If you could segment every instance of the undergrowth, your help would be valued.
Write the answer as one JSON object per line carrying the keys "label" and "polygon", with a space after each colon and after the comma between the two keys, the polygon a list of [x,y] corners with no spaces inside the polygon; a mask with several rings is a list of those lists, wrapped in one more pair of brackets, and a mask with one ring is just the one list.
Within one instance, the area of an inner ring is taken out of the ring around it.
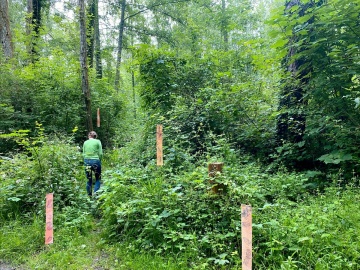
{"label": "undergrowth", "polygon": [[[27,144],[27,151],[0,162],[0,175],[4,176],[0,184],[1,223],[0,236],[0,261],[10,262],[25,269],[145,269],[225,269],[239,269],[241,265],[241,204],[250,204],[253,209],[253,269],[360,269],[360,249],[359,244],[360,216],[357,203],[360,198],[357,187],[351,182],[348,186],[338,185],[337,179],[330,179],[328,187],[322,190],[310,189],[315,181],[316,173],[294,173],[282,170],[270,174],[259,164],[244,156],[240,158],[225,142],[220,149],[228,154],[216,156],[209,152],[204,155],[205,159],[194,162],[187,169],[173,160],[162,167],[156,166],[152,160],[145,165],[137,162],[117,162],[119,151],[108,153],[104,165],[103,182],[100,197],[91,199],[87,197],[85,189],[85,178],[78,149],[69,142],[44,137],[35,144]],[[44,246],[44,199],[46,192],[54,192],[54,244]],[[223,172],[217,174],[212,184],[208,176],[207,164],[216,161],[224,162]],[[222,184],[222,191],[215,194],[211,191],[215,184]]]}

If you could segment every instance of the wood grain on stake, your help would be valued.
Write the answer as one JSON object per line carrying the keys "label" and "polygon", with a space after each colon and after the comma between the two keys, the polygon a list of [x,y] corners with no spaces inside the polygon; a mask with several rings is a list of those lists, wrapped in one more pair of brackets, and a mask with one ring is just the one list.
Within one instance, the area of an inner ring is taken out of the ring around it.
{"label": "wood grain on stake", "polygon": [[250,205],[241,205],[241,221],[242,243],[242,269],[245,270],[251,270],[252,268],[252,209]]}
{"label": "wood grain on stake", "polygon": [[156,139],[157,145],[157,165],[163,165],[163,147],[162,142],[163,138],[162,125],[157,125]]}
{"label": "wood grain on stake", "polygon": [[98,107],[97,112],[97,127],[100,127],[100,110]]}
{"label": "wood grain on stake", "polygon": [[53,243],[53,193],[50,193],[46,195],[46,218],[45,237],[45,245]]}
{"label": "wood grain on stake", "polygon": [[214,162],[216,163],[212,163],[208,164],[208,175],[210,179],[209,181],[212,186],[212,192],[216,194],[220,193],[224,191],[225,187],[222,183],[216,183],[215,179],[218,173],[221,173],[224,165],[224,163],[220,162]]}

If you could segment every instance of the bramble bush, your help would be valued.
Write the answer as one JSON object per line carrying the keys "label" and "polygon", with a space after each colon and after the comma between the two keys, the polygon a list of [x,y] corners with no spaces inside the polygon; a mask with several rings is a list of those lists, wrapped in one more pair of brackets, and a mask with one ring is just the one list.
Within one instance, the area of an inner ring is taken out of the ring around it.
{"label": "bramble bush", "polygon": [[306,190],[309,179],[304,175],[296,173],[280,172],[273,175],[263,172],[258,165],[249,163],[236,167],[225,167],[223,173],[217,179],[226,186],[226,192],[218,196],[210,192],[211,186],[208,181],[206,166],[198,167],[194,171],[176,175],[169,173],[166,168],[157,168],[149,166],[145,168],[121,168],[107,172],[101,203],[103,214],[102,222],[105,238],[111,241],[119,241],[135,252],[147,252],[164,255],[175,254],[187,259],[189,268],[219,269],[223,266],[232,269],[240,266],[241,242],[241,204],[250,204],[253,208],[253,264],[256,269],[358,269],[360,258],[359,238],[358,234],[360,217],[357,210],[358,191],[350,188],[342,190],[337,187],[327,188],[323,193],[314,191],[310,194]]}
{"label": "bramble bush", "polygon": [[55,211],[67,210],[71,206],[87,212],[86,208],[88,199],[84,190],[85,183],[82,165],[82,159],[78,148],[71,143],[71,139],[67,139],[55,137],[49,137],[44,134],[42,126],[39,123],[37,127],[38,132],[36,136],[30,138],[26,135],[27,131],[16,132],[6,137],[9,139],[15,139],[23,150],[9,158],[0,160],[0,173],[2,180],[0,183],[0,219],[10,219],[18,215],[44,214],[45,206],[45,195],[50,192],[54,192],[54,207]]}
{"label": "bramble bush", "polygon": [[360,269],[360,249],[359,244],[360,215],[357,210],[359,197],[358,190],[351,188],[342,189],[330,187],[323,193],[316,196],[308,196],[296,203],[289,201],[282,200],[272,204],[267,204],[258,210],[253,224],[254,236],[254,262],[257,269]]}
{"label": "bramble bush", "polygon": [[[286,200],[299,200],[306,191],[305,188],[308,178],[303,175],[284,172],[272,175],[262,172],[258,164],[254,163],[234,164],[226,164],[223,172],[215,179],[225,185],[226,192],[222,194],[212,194],[206,164],[199,165],[192,171],[178,171],[175,175],[165,162],[165,166],[160,168],[149,162],[147,167],[123,165],[106,172],[103,192],[100,198],[100,203],[103,215],[102,222],[105,237],[109,240],[123,242],[132,250],[136,252],[144,251],[159,254],[180,254],[188,258],[190,267],[198,267],[200,262],[203,267],[220,266],[238,266],[242,263],[240,259],[241,249],[241,204],[250,204],[255,208],[255,212],[269,202],[274,202],[281,199]],[[230,153],[228,157],[234,158]]]}
{"label": "bramble bush", "polygon": [[[359,258],[358,236],[357,234],[360,215],[356,214],[356,202],[359,196],[351,188],[340,189],[335,178],[328,181],[335,186],[316,190],[317,176],[323,176],[313,170],[304,173],[290,172],[285,169],[280,169],[276,172],[270,167],[271,173],[262,165],[232,148],[223,136],[214,136],[202,158],[183,162],[179,159],[174,163],[171,149],[177,149],[176,141],[170,148],[171,137],[167,141],[168,145],[164,146],[165,166],[157,167],[153,158],[144,165],[136,162],[138,153],[133,151],[132,162],[121,162],[105,172],[104,177],[105,181],[99,202],[102,213],[102,225],[104,238],[111,242],[119,242],[135,253],[151,253],[164,256],[174,255],[185,260],[190,269],[238,269],[241,264],[241,204],[250,204],[253,208],[253,264],[255,269],[357,269]],[[223,171],[217,175],[216,180],[224,185],[226,191],[220,194],[212,194],[207,169],[207,164],[216,161],[225,161]],[[114,154],[113,159],[119,158]],[[349,239],[358,239],[353,242]]]}
{"label": "bramble bush", "polygon": [[[5,227],[0,235],[2,246],[0,252],[1,258],[10,258],[19,251],[25,256],[42,248],[43,232],[44,197],[47,192],[54,192],[55,198],[54,206],[57,213],[54,226],[59,228],[58,240],[64,248],[73,234],[82,235],[95,227],[90,206],[100,206],[102,237],[110,242],[117,242],[130,253],[180,258],[179,266],[194,269],[238,269],[241,264],[241,204],[250,204],[253,208],[253,265],[255,269],[358,269],[360,260],[359,235],[360,215],[357,210],[359,197],[355,178],[347,181],[351,186],[338,185],[337,179],[331,179],[334,186],[319,190],[308,190],[316,180],[317,172],[302,174],[281,170],[271,173],[250,158],[232,149],[224,137],[215,136],[201,159],[175,160],[171,148],[180,149],[176,144],[164,147],[165,165],[157,168],[154,159],[150,159],[143,165],[140,158],[142,146],[130,145],[131,155],[124,149],[107,153],[108,159],[104,163],[106,169],[103,174],[104,182],[97,202],[90,202],[86,194],[82,163],[78,149],[68,140],[43,135],[40,125],[38,135],[32,138],[18,135],[18,141],[23,148],[22,152],[0,162],[0,217]],[[225,190],[219,194],[212,194],[207,169],[207,163],[222,160],[225,165],[222,172],[217,175],[216,182],[224,184]],[[5,236],[12,226],[21,223],[27,224],[25,228],[34,228],[35,241],[28,245],[31,237],[11,238]],[[186,151],[182,151],[182,159],[186,159]],[[122,153],[128,153],[119,159]]]}

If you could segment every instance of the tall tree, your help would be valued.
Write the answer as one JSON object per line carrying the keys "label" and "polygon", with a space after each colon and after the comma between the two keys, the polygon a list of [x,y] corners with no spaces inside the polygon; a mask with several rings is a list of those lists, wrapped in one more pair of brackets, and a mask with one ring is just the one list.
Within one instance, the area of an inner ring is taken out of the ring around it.
{"label": "tall tree", "polygon": [[49,4],[49,0],[27,0],[27,24],[26,28],[27,34],[29,38],[29,42],[27,46],[28,48],[28,52],[30,56],[32,62],[35,61],[38,56],[38,47],[37,49],[38,42],[40,35],[40,31],[42,24],[42,13],[44,12],[44,8],[48,8]]}
{"label": "tall tree", "polygon": [[226,1],[224,0],[222,0],[222,15],[221,26],[221,30],[223,38],[224,46],[225,50],[229,49],[228,48],[228,44],[229,40],[228,35],[228,18],[226,12]]}
{"label": "tall tree", "polygon": [[[167,10],[168,9],[174,9],[173,5],[189,2],[189,0],[182,0],[158,2],[153,3],[150,1],[144,4],[135,3],[124,0],[119,0],[120,12],[120,20],[117,29],[118,33],[117,48],[116,73],[115,76],[115,89],[119,91],[121,77],[120,74],[120,69],[124,45],[125,29],[133,33],[129,33],[137,36],[141,41],[145,40],[149,41],[151,37],[157,37],[158,44],[161,44],[161,40],[166,40],[169,35],[168,34],[172,30],[170,26],[172,22],[181,23],[178,17]],[[167,27],[166,31],[164,31],[159,27],[157,27],[161,20]],[[139,18],[137,20],[133,20],[131,24],[126,22],[135,17]],[[151,14],[152,15],[140,17],[141,13]],[[164,9],[160,9],[160,7],[165,7]],[[126,16],[125,16],[127,12],[129,14]]]}
{"label": "tall tree", "polygon": [[85,9],[85,5],[84,0],[79,0],[78,4],[79,6],[79,12],[80,34],[80,58],[81,74],[82,86],[82,90],[84,97],[85,104],[86,122],[86,127],[88,131],[93,130],[92,115],[91,106],[91,99],[89,83],[88,75],[87,52],[86,30]]}
{"label": "tall tree", "polygon": [[97,78],[101,79],[102,77],[102,64],[101,49],[100,36],[99,17],[99,11],[98,0],[94,0],[95,5],[94,8],[94,45],[96,69],[96,74]]}
{"label": "tall tree", "polygon": [[96,11],[95,10],[96,6],[95,1],[97,0],[90,0],[89,3],[87,11],[87,19],[88,17],[87,26],[87,44],[88,42],[87,50],[89,66],[91,68],[93,67],[94,57],[94,42],[95,44],[94,38],[95,20],[96,14],[95,16]]}
{"label": "tall tree", "polygon": [[116,65],[115,84],[115,88],[118,92],[119,91],[120,83],[120,66],[122,57],[123,41],[124,32],[125,22],[125,14],[126,4],[126,0],[122,0],[120,3],[121,7],[121,15],[119,24],[119,28],[118,45],[117,56]]}
{"label": "tall tree", "polygon": [[11,58],[13,54],[13,48],[12,37],[10,29],[10,23],[8,9],[8,1],[6,0],[0,0],[0,38],[2,46],[3,52],[6,58]]}
{"label": "tall tree", "polygon": [[89,67],[92,68],[94,67],[94,63],[95,61],[96,75],[97,78],[102,78],[102,70],[101,55],[100,38],[99,23],[99,19],[98,0],[91,0],[88,7],[88,11],[87,16],[89,20],[88,21],[87,37],[88,43],[88,53]]}
{"label": "tall tree", "polygon": [[[293,33],[288,42],[288,53],[283,63],[286,68],[289,75],[284,84],[279,103],[281,110],[285,111],[279,115],[277,126],[277,135],[280,143],[290,142],[293,143],[297,143],[301,141],[303,137],[305,129],[305,116],[301,107],[304,105],[304,87],[306,87],[309,78],[307,75],[310,71],[310,65],[306,68],[299,68],[304,65],[307,61],[303,58],[294,59],[294,56],[300,51],[295,45],[298,40],[298,36],[294,33],[296,32],[293,28],[292,33]],[[294,9],[298,16],[304,16],[306,9],[310,6],[307,4],[302,4],[300,0],[287,0],[285,6],[285,12],[290,15]]]}

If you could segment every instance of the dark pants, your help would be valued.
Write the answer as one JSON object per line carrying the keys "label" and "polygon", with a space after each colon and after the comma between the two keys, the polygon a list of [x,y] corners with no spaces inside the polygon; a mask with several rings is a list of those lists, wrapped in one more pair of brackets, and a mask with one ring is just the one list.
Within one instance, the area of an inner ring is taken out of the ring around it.
{"label": "dark pants", "polygon": [[85,170],[86,176],[88,180],[86,188],[88,193],[88,195],[92,195],[92,185],[93,183],[92,174],[94,171],[95,178],[94,193],[99,190],[100,186],[101,174],[101,161],[97,159],[86,159],[84,160]]}

